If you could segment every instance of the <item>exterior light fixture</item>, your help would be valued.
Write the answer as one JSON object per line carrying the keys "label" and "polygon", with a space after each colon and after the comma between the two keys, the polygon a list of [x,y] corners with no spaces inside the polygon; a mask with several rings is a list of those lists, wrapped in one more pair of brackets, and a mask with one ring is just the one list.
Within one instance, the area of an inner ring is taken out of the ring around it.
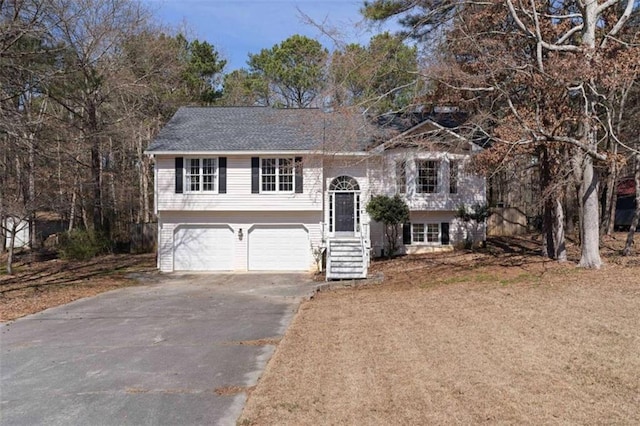
{"label": "exterior light fixture", "polygon": [[241,227],[238,232],[238,238],[241,242],[243,238],[243,231]]}

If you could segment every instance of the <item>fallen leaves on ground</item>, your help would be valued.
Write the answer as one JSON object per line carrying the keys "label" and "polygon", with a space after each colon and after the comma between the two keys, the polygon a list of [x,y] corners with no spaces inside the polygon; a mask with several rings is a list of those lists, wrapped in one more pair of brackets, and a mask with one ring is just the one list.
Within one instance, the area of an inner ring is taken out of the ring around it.
{"label": "fallen leaves on ground", "polygon": [[[0,275],[0,321],[8,321],[49,308],[118,288],[137,284],[136,280],[126,277],[130,273],[155,271],[155,254],[125,255],[112,255],[102,256],[86,261],[71,261],[59,259],[53,259],[41,261],[33,260],[29,253],[20,255],[14,266],[15,275]],[[7,261],[4,256],[0,261]]]}

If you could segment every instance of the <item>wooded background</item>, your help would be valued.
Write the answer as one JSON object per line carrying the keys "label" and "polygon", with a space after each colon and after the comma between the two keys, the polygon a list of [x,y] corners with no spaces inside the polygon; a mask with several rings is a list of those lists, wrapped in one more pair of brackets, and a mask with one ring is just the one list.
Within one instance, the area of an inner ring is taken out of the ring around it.
{"label": "wooded background", "polygon": [[[397,19],[404,29],[397,34],[381,33],[365,45],[349,44],[334,36],[333,29],[311,22],[335,40],[331,50],[309,37],[297,35],[248,56],[247,68],[228,72],[216,47],[160,25],[155,17],[136,0],[0,0],[0,219],[12,216],[34,225],[37,212],[53,212],[69,231],[79,227],[112,241],[131,241],[131,224],[152,223],[152,165],[144,149],[180,105],[261,105],[277,107],[331,107],[374,117],[382,113],[429,112],[442,105],[464,113],[466,121],[456,129],[438,129],[423,137],[453,136],[484,147],[471,170],[488,176],[490,203],[522,211],[529,219],[539,218],[547,257],[564,260],[564,233],[575,231],[583,248],[581,266],[599,267],[599,237],[613,231],[618,183],[621,177],[636,178],[636,191],[640,193],[640,94],[638,74],[640,67],[640,3],[636,0],[529,2],[506,0],[472,3],[449,0],[379,0],[363,3],[362,15],[370,21]],[[39,246],[38,231],[31,232],[32,246]]]}

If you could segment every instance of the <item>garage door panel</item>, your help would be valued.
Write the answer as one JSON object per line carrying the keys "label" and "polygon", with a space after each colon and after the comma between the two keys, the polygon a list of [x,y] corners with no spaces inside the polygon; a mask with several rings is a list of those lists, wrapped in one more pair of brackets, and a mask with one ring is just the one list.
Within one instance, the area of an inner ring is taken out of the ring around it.
{"label": "garage door panel", "polygon": [[223,271],[232,269],[233,261],[233,246],[234,240],[232,230],[227,226],[181,226],[174,232],[174,270],[179,271]]}
{"label": "garage door panel", "polygon": [[309,234],[306,228],[300,225],[279,225],[275,226],[256,226],[249,231],[248,270],[292,271],[309,271],[311,257],[310,250]]}

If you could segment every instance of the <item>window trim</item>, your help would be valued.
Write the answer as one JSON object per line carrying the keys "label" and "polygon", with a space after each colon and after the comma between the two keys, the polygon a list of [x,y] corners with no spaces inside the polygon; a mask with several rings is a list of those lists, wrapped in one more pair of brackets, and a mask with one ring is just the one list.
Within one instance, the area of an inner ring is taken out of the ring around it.
{"label": "window trim", "polygon": [[[442,228],[440,222],[411,222],[411,245],[442,245]],[[428,236],[429,234],[428,229],[429,225],[433,225],[437,226],[438,231],[436,239],[432,241],[429,241]],[[415,225],[422,226],[422,241],[417,241],[416,236]]]}
{"label": "window trim", "polygon": [[[264,194],[291,194],[296,192],[296,188],[297,174],[296,167],[299,167],[296,161],[296,157],[259,157],[258,172],[258,183],[259,193]],[[275,180],[274,183],[275,190],[264,189],[263,172],[263,162],[266,160],[275,160],[275,174],[267,176],[273,176]],[[291,182],[286,182],[292,186],[290,190],[284,190],[280,189],[281,184],[286,183],[281,181],[281,176],[291,176]],[[290,174],[281,174],[281,167],[280,163],[284,160],[290,161]]]}
{"label": "window trim", "polygon": [[[423,223],[413,223],[412,221],[411,226],[411,242],[417,244],[421,244],[425,243],[425,224]],[[416,229],[417,226],[422,227],[422,229],[419,233]]]}
{"label": "window trim", "polygon": [[[196,156],[184,157],[183,176],[183,193],[188,194],[219,194],[219,180],[220,176],[219,163],[219,157],[215,156],[204,156],[200,157]],[[192,189],[191,176],[196,176],[190,173],[192,168],[191,163],[192,160],[198,160],[198,189],[196,190]],[[204,174],[203,165],[204,167],[204,160],[214,160],[213,170],[213,174]],[[213,176],[213,182],[212,180],[213,189],[209,190],[204,189],[204,176]]]}

